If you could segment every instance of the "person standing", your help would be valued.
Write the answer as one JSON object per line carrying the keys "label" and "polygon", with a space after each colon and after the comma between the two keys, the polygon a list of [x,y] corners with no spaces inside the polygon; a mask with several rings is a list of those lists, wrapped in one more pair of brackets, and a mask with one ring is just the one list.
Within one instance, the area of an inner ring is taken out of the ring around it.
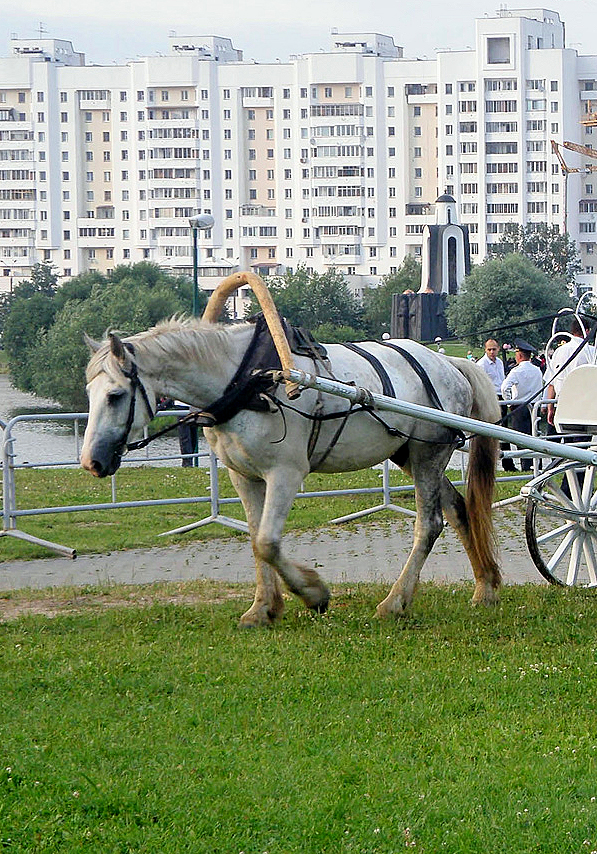
{"label": "person standing", "polygon": [[[510,407],[511,418],[510,425],[513,429],[530,435],[532,431],[531,417],[528,402],[540,392],[543,385],[543,376],[540,369],[530,361],[535,348],[523,339],[515,339],[515,359],[516,365],[509,373],[502,383],[501,388],[503,399],[516,401],[516,405]],[[521,458],[521,471],[530,471],[532,467],[532,458]]]}
{"label": "person standing", "polygon": [[[196,423],[183,421],[184,416],[180,416],[178,420],[177,430],[178,434],[180,451],[182,460],[182,467],[191,467],[199,465],[196,455],[198,451],[198,427]],[[186,409],[188,405],[183,402],[176,400],[174,406],[175,409]]]}
{"label": "person standing", "polygon": [[[493,383],[498,399],[502,400],[501,386],[505,378],[505,374],[503,361],[499,357],[499,347],[498,342],[494,339],[490,338],[485,342],[484,349],[484,355],[479,359],[477,363],[485,372]],[[509,458],[502,458],[502,467],[504,471],[509,472],[516,471],[513,460]],[[510,447],[508,443],[501,443],[500,447],[502,451],[509,450]]]}
{"label": "person standing", "polygon": [[484,349],[484,355],[479,359],[477,363],[485,372],[491,380],[499,398],[501,398],[501,386],[505,378],[504,366],[502,360],[498,358],[499,352],[499,346],[497,341],[490,338],[485,342]]}

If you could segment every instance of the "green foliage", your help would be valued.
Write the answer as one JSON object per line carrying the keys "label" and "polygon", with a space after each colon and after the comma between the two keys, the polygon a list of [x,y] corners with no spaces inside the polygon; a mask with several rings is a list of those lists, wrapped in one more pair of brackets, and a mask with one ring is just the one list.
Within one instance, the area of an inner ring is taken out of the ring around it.
{"label": "green foliage", "polygon": [[391,317],[393,295],[409,289],[417,292],[421,284],[421,265],[413,256],[406,256],[396,272],[383,277],[380,285],[376,288],[366,289],[363,299],[364,320],[370,335],[378,340],[385,333],[389,333]]}
{"label": "green foliage", "polygon": [[310,330],[317,341],[329,343],[338,343],[353,342],[363,338],[363,330],[344,325],[337,325],[330,323],[323,323]]}
{"label": "green foliage", "polygon": [[4,303],[3,345],[6,351],[12,381],[15,386],[25,391],[35,391],[33,376],[35,365],[35,345],[39,334],[48,329],[52,322],[56,311],[54,300],[58,278],[49,264],[38,264],[33,267],[31,279],[18,285]]}
{"label": "green foliage", "polygon": [[[284,276],[267,278],[266,283],[280,313],[293,325],[302,326],[312,330],[325,324],[329,327],[350,327],[354,330],[355,338],[361,337],[363,328],[362,309],[356,297],[352,294],[344,277],[334,269],[326,273],[309,273],[304,265],[299,265],[295,272],[287,272]],[[257,301],[253,295],[250,312],[261,311]]]}
{"label": "green foliage", "polygon": [[[447,314],[448,324],[458,337],[472,345],[480,345],[500,327],[535,317],[555,314],[562,307],[571,305],[569,293],[562,280],[552,280],[523,255],[510,253],[501,258],[488,259],[482,265],[474,267],[457,296],[450,299]],[[537,346],[549,338],[552,321],[548,320],[536,324],[520,326],[498,335],[502,341],[522,336]]]}
{"label": "green foliage", "polygon": [[[47,270],[36,272],[36,278],[16,289],[7,319],[4,337],[12,380],[15,386],[55,400],[71,410],[86,409],[84,369],[88,359],[88,352],[83,342],[84,333],[100,339],[107,329],[117,329],[127,334],[138,332],[173,314],[190,312],[192,307],[192,284],[188,279],[170,276],[157,265],[145,261],[131,266],[120,265],[108,279],[96,272],[82,274],[55,288],[49,286]],[[206,302],[206,296],[201,291],[202,307]]]}
{"label": "green foliage", "polygon": [[504,257],[512,252],[524,255],[551,278],[558,278],[568,283],[573,283],[575,276],[581,269],[580,258],[575,243],[567,233],[561,234],[557,226],[550,226],[545,223],[523,225],[515,223],[507,223],[499,243],[493,245],[493,256]]}

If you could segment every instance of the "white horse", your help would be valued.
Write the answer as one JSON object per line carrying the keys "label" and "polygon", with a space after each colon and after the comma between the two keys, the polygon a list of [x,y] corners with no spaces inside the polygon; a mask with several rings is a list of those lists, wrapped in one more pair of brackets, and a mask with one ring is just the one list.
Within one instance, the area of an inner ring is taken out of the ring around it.
{"label": "white horse", "polygon": [[[323,613],[329,601],[329,590],[315,571],[292,560],[281,551],[282,530],[297,491],[309,471],[338,472],[367,468],[390,457],[414,479],[417,513],[412,550],[397,581],[377,609],[379,616],[398,615],[411,603],[423,564],[442,529],[443,513],[458,534],[471,562],[476,583],[473,602],[496,603],[500,581],[491,518],[497,442],[479,435],[471,439],[466,499],[451,485],[444,472],[459,437],[449,428],[389,412],[379,413],[348,405],[346,400],[305,389],[297,400],[289,401],[282,383],[261,397],[263,411],[244,408],[204,431],[209,444],[228,469],[246,513],[256,565],[256,590],[254,602],[240,620],[246,626],[269,624],[281,615],[284,603],[279,578],[312,609]],[[252,323],[225,326],[191,319],[173,319],[141,333],[122,339],[113,333],[103,343],[88,341],[93,353],[87,369],[89,417],[81,455],[82,466],[98,478],[115,473],[128,442],[151,420],[158,395],[181,400],[201,410],[220,399],[240,365],[255,333]],[[317,362],[319,373],[381,393],[389,393],[381,378],[390,379],[397,398],[429,406],[440,405],[447,411],[495,423],[501,417],[493,386],[484,373],[469,361],[440,355],[411,340],[376,343],[367,341],[354,350],[338,344],[327,345],[327,368]],[[298,355],[295,360],[298,369],[314,373],[315,359]],[[373,364],[361,351],[373,355]]]}

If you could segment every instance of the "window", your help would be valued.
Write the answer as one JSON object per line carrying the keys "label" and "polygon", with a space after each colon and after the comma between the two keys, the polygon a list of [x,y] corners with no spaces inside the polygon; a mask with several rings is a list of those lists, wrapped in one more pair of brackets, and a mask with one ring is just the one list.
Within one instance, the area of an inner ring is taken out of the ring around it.
{"label": "window", "polygon": [[487,38],[487,64],[510,64],[510,38],[507,36],[495,36]]}

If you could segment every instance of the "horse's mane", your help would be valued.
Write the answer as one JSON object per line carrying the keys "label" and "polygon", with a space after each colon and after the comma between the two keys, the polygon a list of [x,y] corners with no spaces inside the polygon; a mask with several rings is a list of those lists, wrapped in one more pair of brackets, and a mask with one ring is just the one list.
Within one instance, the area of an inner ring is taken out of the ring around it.
{"label": "horse's mane", "polygon": [[[246,323],[231,325],[209,323],[196,318],[176,315],[160,322],[146,331],[123,337],[122,341],[132,344],[138,360],[173,358],[188,360],[200,359],[204,362],[213,359],[221,360],[239,351],[235,345],[238,335],[243,333],[251,325]],[[112,356],[109,339],[106,337],[88,362],[86,374],[88,383],[99,373],[103,371],[113,379],[122,373],[117,361]]]}

